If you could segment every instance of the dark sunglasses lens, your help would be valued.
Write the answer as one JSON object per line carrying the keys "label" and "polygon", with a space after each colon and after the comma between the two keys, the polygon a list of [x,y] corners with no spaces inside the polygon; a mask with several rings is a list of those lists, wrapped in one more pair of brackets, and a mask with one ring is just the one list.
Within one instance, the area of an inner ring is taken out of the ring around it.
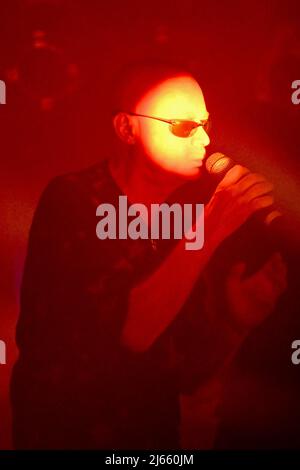
{"label": "dark sunglasses lens", "polygon": [[172,133],[177,136],[180,137],[188,137],[195,128],[198,127],[198,124],[192,121],[175,121],[172,125]]}
{"label": "dark sunglasses lens", "polygon": [[206,133],[209,133],[211,130],[212,125],[211,120],[212,119],[208,119],[204,125],[203,127]]}

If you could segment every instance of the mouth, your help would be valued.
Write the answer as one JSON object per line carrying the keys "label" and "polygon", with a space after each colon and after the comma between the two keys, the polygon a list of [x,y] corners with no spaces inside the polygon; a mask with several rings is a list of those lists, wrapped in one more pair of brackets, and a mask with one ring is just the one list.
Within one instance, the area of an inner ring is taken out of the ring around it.
{"label": "mouth", "polygon": [[192,158],[194,159],[191,159],[198,165],[196,166],[201,166],[203,165],[203,161],[205,157],[205,151],[204,153],[199,155],[199,154]]}

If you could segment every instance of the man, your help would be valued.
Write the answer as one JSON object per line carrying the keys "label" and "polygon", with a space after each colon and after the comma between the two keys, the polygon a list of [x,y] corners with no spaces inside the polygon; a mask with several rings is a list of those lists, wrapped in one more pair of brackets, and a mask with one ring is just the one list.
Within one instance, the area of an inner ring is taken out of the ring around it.
{"label": "man", "polygon": [[[219,292],[207,281],[210,265],[220,246],[258,210],[273,207],[272,186],[262,177],[237,164],[229,171],[208,198],[202,163],[210,140],[206,131],[209,116],[201,89],[195,79],[187,72],[168,66],[139,65],[125,72],[114,96],[116,108],[113,124],[120,143],[118,151],[108,160],[90,169],[54,179],[42,195],[32,226],[22,288],[21,311],[17,329],[17,340],[20,356],[14,369],[11,389],[14,421],[14,440],[16,448],[179,448],[179,395],[190,392],[216,374],[233,355],[249,331],[269,315],[285,286],[285,267],[279,255],[275,254],[254,274],[244,279],[245,264],[233,265],[222,285],[227,306],[220,310],[218,303]],[[109,203],[118,208],[119,195],[126,195],[131,203],[142,203],[150,209],[151,204],[187,198],[189,187],[198,188],[198,202],[205,203],[205,240],[203,250],[191,251],[185,249],[185,239],[158,242],[157,247],[149,240],[112,239],[100,240],[96,237],[96,209],[100,203]]]}

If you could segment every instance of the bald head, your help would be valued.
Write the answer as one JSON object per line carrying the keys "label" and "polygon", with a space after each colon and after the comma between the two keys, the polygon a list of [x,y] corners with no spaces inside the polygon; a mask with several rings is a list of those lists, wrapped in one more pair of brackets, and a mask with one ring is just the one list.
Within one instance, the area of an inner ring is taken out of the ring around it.
{"label": "bald head", "polygon": [[138,103],[141,99],[150,90],[154,88],[159,84],[170,78],[178,77],[183,75],[192,77],[192,73],[183,66],[160,62],[161,61],[149,61],[145,62],[140,62],[128,65],[120,71],[114,84],[112,109],[114,113],[122,111],[134,112]]}
{"label": "bald head", "polygon": [[195,126],[193,132],[181,136],[173,132],[171,120],[178,120],[192,122],[197,124],[208,120],[208,115],[203,94],[199,84],[192,75],[184,71],[164,66],[155,70],[146,66],[139,70],[139,74],[130,74],[125,88],[121,89],[119,112],[114,115],[114,126],[117,134],[122,141],[131,145],[131,153],[135,155],[135,161],[143,162],[154,169],[178,175],[185,178],[191,178],[198,177],[205,154],[205,148],[209,143],[209,138],[203,126]]}

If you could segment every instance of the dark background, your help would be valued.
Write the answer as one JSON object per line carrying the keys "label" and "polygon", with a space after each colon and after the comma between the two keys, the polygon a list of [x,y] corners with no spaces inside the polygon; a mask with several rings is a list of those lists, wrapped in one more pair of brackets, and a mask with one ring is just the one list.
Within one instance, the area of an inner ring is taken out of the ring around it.
{"label": "dark background", "polygon": [[[7,0],[0,3],[0,78],[7,84],[7,104],[0,106],[1,203],[0,266],[0,338],[6,342],[8,364],[0,366],[0,449],[11,448],[8,388],[11,369],[17,354],[14,337],[19,304],[19,291],[28,233],[34,209],[41,191],[53,176],[89,165],[112,153],[112,131],[109,119],[109,93],[111,80],[122,65],[134,60],[149,57],[184,62],[193,70],[202,86],[213,121],[212,148],[230,152],[236,159],[264,172],[275,183],[278,199],[291,221],[291,243],[297,240],[300,216],[299,119],[300,108],[291,103],[291,82],[300,78],[300,4],[295,1],[276,2],[263,0],[241,1],[124,1],[108,2],[85,0]],[[298,253],[295,248],[290,261],[289,290],[282,302],[282,307],[249,338],[236,361],[227,389],[221,431],[217,440],[219,447],[300,447],[300,406],[298,402],[300,366],[293,366],[290,359],[292,340],[300,338],[298,288]]]}

